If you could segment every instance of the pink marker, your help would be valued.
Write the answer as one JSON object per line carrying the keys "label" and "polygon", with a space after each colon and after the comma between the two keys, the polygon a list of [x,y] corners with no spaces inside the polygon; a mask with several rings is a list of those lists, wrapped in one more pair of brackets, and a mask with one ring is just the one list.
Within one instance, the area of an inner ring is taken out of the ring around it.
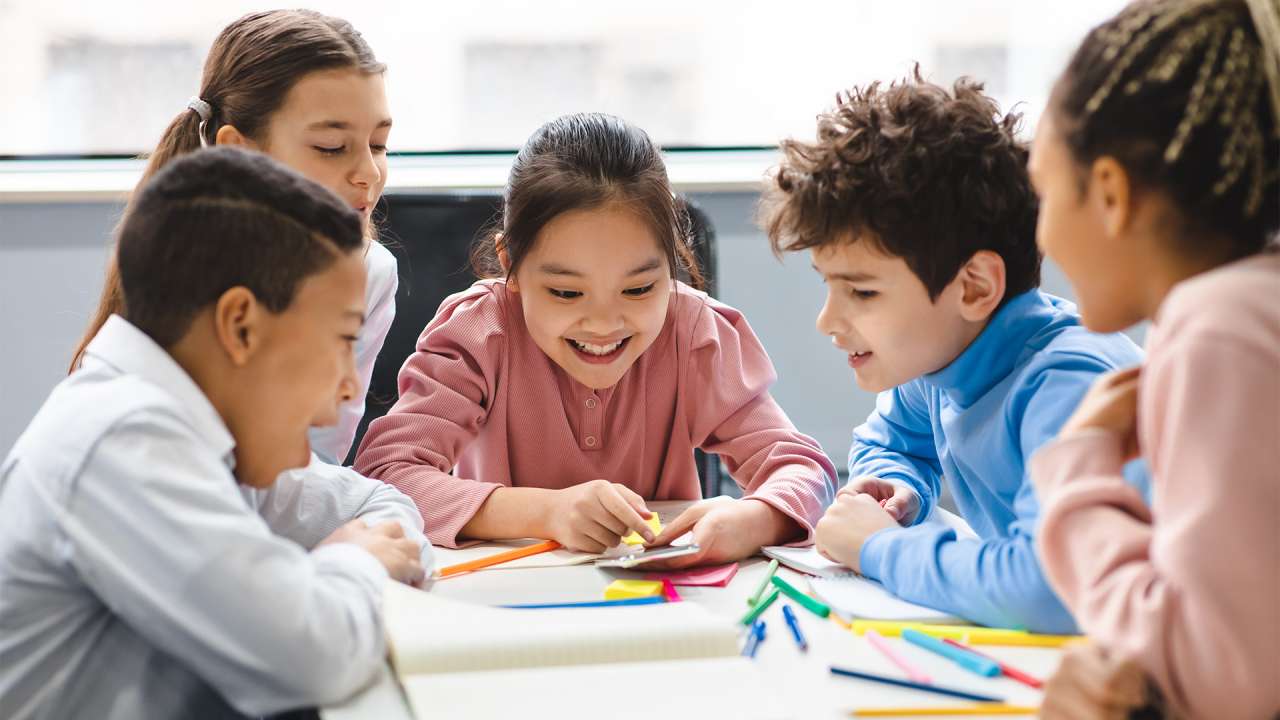
{"label": "pink marker", "polygon": [[932,684],[932,679],[917,668],[909,663],[887,643],[883,636],[873,629],[867,629],[863,636],[877,649],[905,673],[909,679],[915,682],[925,684]]}

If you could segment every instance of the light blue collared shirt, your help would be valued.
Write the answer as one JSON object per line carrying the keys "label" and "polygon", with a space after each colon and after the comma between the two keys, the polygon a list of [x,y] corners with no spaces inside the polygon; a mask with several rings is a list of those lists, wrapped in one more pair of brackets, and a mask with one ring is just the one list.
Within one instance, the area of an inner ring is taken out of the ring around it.
{"label": "light blue collared shirt", "polygon": [[89,345],[84,366],[57,386],[0,468],[0,718],[141,718],[216,717],[266,713],[342,700],[371,679],[386,654],[379,606],[387,572],[367,551],[350,544],[315,545],[348,519],[398,520],[421,545],[425,563],[432,557],[415,505],[395,489],[345,469],[319,463],[283,474],[269,490],[239,487],[231,471],[234,439],[203,392],[169,355],[129,322],[113,315]]}
{"label": "light blue collared shirt", "polygon": [[[897,595],[987,625],[1057,633],[1076,632],[1076,623],[1044,579],[1032,542],[1040,509],[1025,465],[1035,450],[1055,436],[1099,374],[1140,363],[1142,351],[1124,335],[1098,335],[1082,327],[1073,304],[1034,289],[1009,300],[990,320],[983,332],[949,366],[881,394],[868,422],[856,429],[849,459],[850,479],[872,475],[913,488],[922,502],[914,526],[878,531],[864,544],[860,554],[861,570]],[[980,539],[957,539],[953,530],[920,523],[934,508],[945,476],[960,513]],[[1136,484],[1146,484],[1145,468],[1138,466],[1131,473]]]}

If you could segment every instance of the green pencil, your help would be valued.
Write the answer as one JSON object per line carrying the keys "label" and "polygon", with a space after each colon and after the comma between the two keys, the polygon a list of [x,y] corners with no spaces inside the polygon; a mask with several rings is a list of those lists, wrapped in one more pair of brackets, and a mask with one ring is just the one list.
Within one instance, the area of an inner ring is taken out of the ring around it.
{"label": "green pencil", "polygon": [[741,624],[747,626],[751,626],[760,615],[776,600],[779,595],[779,590],[775,588],[753,607],[741,620]]}
{"label": "green pencil", "polygon": [[757,603],[774,576],[779,566],[779,561],[776,559],[772,559],[769,565],[766,575],[752,595],[748,598],[747,603],[749,606],[753,606]]}
{"label": "green pencil", "polygon": [[820,617],[825,618],[830,615],[830,607],[807,595],[780,577],[774,576],[770,580],[777,588],[808,610]]}

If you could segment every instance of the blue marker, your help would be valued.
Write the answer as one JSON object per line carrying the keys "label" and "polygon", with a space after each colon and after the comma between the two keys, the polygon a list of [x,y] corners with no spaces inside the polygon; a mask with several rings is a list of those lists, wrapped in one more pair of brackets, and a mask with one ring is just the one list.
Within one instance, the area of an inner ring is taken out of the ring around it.
{"label": "blue marker", "polygon": [[749,658],[754,659],[760,644],[764,641],[766,633],[766,623],[762,620],[757,620],[753,625],[743,650],[743,655]]}
{"label": "blue marker", "polygon": [[790,605],[784,604],[783,609],[783,614],[786,622],[790,628],[793,635],[798,646],[802,652],[807,652],[808,648],[807,642],[801,631],[797,618]]}
{"label": "blue marker", "polygon": [[911,628],[904,628],[900,634],[904,640],[947,658],[969,671],[985,677],[994,677],[1001,674],[1000,665],[990,659],[942,642],[942,641]]}

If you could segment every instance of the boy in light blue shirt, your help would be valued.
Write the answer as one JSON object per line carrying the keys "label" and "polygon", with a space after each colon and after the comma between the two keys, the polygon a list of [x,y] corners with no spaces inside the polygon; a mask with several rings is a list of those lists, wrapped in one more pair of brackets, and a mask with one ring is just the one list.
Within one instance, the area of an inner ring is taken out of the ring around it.
{"label": "boy in light blue shirt", "polygon": [[[853,433],[848,482],[816,528],[818,551],[879,582],[899,596],[986,625],[1056,633],[1076,632],[1076,624],[1043,578],[1033,543],[1039,508],[1024,464],[1036,449],[1053,437],[1099,374],[1141,362],[1140,350],[1123,335],[1095,335],[1083,329],[1073,304],[1039,291],[1040,256],[1034,240],[1037,205],[1025,168],[1027,149],[1015,136],[1018,115],[1002,115],[980,85],[962,79],[950,90],[924,81],[917,70],[912,78],[883,87],[877,83],[845,94],[833,110],[820,116],[816,142],[784,141],[784,161],[764,199],[761,214],[776,252],[808,249],[829,293],[816,325],[846,355],[860,388],[879,393],[875,412]],[[943,479],[978,539],[958,539],[953,529],[921,522],[935,508]]]}

